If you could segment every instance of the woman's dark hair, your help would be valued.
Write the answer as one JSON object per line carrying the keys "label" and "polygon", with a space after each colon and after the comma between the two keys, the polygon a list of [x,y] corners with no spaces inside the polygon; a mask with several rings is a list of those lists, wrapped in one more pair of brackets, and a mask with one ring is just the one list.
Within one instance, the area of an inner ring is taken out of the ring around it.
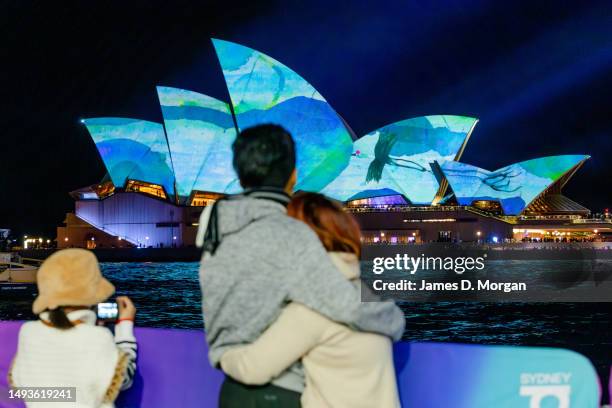
{"label": "woman's dark hair", "polygon": [[361,239],[360,228],[353,216],[345,211],[340,204],[331,200],[320,194],[314,193],[298,193],[292,199],[287,209],[288,215],[304,222],[310,226],[318,236],[327,251],[349,252],[353,253],[359,257],[361,249]]}
{"label": "woman's dark hair", "polygon": [[59,308],[53,309],[48,311],[49,319],[50,323],[56,328],[64,330],[74,327],[74,325],[68,318],[65,311],[62,307],[57,307]]}
{"label": "woman's dark hair", "polygon": [[238,176],[241,185],[245,188],[270,187],[284,188],[289,180],[296,164],[295,145],[292,137],[288,131],[279,125],[269,124],[264,124],[248,128],[239,133],[232,146],[233,152],[233,166]]}

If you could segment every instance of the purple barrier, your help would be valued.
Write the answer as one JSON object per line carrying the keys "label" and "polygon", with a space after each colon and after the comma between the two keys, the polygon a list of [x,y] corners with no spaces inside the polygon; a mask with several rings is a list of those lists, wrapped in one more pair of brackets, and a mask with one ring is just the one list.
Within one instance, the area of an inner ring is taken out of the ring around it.
{"label": "purple barrier", "polygon": [[[560,408],[595,408],[599,406],[600,394],[599,383],[593,367],[585,357],[569,350],[545,348],[467,345],[436,343],[397,343],[393,351],[402,405],[407,407],[430,408],[448,407],[459,408],[536,408],[552,406]],[[137,328],[136,333],[139,343],[138,373],[133,387],[121,395],[117,402],[117,407],[216,407],[218,394],[223,377],[221,372],[210,367],[207,360],[207,349],[203,332],[197,331]],[[23,407],[20,403],[8,401],[6,375],[15,352],[20,322],[0,322],[0,408]]]}
{"label": "purple barrier", "polygon": [[[217,407],[219,389],[223,380],[223,374],[218,370],[211,368],[207,359],[208,350],[205,342],[204,333],[200,331],[140,328],[136,328],[135,334],[139,343],[138,371],[132,388],[127,392],[122,393],[116,403],[117,408],[152,407]],[[7,400],[7,373],[16,350],[18,333],[21,322],[0,322],[0,408],[24,407],[21,403]]]}
{"label": "purple barrier", "polygon": [[15,322],[10,321],[6,322],[0,322],[0,408],[11,407],[26,407],[23,403],[13,401],[8,399],[8,391],[7,376],[9,368],[17,348],[18,332],[22,322]]}
{"label": "purple barrier", "polygon": [[194,330],[183,330],[136,328],[135,334],[139,343],[138,373],[133,386],[129,391],[121,394],[116,403],[116,407],[217,407],[219,391],[224,377],[221,371],[212,368],[208,362],[208,350],[203,332]]}
{"label": "purple barrier", "polygon": [[558,348],[472,345],[435,343],[397,343],[394,348],[394,356],[398,385],[402,406],[424,408],[452,407],[457,408],[541,408],[546,407],[569,408],[598,408],[601,397],[599,381],[595,369],[587,358],[573,351]]}

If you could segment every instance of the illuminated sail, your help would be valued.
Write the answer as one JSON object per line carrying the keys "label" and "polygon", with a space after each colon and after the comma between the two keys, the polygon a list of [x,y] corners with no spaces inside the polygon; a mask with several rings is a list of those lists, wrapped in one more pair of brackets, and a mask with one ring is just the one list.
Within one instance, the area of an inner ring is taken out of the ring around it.
{"label": "illuminated sail", "polygon": [[435,161],[458,160],[478,119],[469,117],[448,115],[432,115],[403,120],[380,128],[358,139],[354,144],[350,163],[340,175],[322,191],[325,194],[342,201],[393,194],[403,195],[414,204],[431,204],[440,186],[432,171],[431,164]]}
{"label": "illuminated sail", "polygon": [[562,155],[538,158],[517,163],[492,171],[463,163],[448,161],[440,164],[440,168],[453,191],[457,200],[460,205],[470,205],[475,201],[483,200],[490,201],[499,201],[505,215],[518,215],[536,198],[545,190],[567,173],[581,165],[590,156],[584,155]]}
{"label": "illuminated sail", "polygon": [[296,190],[319,191],[339,175],[349,162],[352,149],[352,141],[351,134],[345,123],[315,88],[289,68],[270,57],[250,48],[227,41],[213,40],[229,92],[239,130],[258,124],[269,123],[280,124],[292,133],[296,144],[298,179]]}
{"label": "illuminated sail", "polygon": [[232,155],[231,146],[236,136],[236,132],[229,105],[212,97],[186,90],[167,87],[158,87],[157,89],[163,115],[167,138],[175,174],[178,194],[182,197],[188,197],[193,190],[208,191],[222,193],[234,193],[239,191],[240,187],[232,165]]}
{"label": "illuminated sail", "polygon": [[162,124],[142,120],[125,118],[105,117],[107,118],[94,118],[82,120],[94,141],[107,169],[113,183],[117,187],[124,187],[127,179],[138,180],[163,186],[168,194],[174,195],[174,176],[167,143]]}

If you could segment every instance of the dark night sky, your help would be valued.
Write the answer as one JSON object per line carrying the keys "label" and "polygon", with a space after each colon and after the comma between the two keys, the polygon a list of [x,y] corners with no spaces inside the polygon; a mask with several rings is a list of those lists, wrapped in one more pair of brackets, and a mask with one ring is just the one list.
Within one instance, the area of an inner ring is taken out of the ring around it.
{"label": "dark night sky", "polygon": [[162,3],[121,1],[36,2],[0,0],[0,105],[0,227],[13,228],[16,233],[44,233],[51,236],[73,204],[67,192],[99,181],[105,174],[104,166],[79,118],[95,116],[124,116],[162,121],[154,85],[181,87],[229,100],[209,37],[231,40],[255,48],[285,63],[314,85],[360,136],[390,122],[426,114],[458,114],[481,118],[461,161],[491,169],[543,155],[583,153],[593,156],[566,187],[565,194],[595,211],[612,205],[609,183],[612,172],[612,9],[609,1],[544,2],[408,1],[287,2],[283,1],[166,2]]}

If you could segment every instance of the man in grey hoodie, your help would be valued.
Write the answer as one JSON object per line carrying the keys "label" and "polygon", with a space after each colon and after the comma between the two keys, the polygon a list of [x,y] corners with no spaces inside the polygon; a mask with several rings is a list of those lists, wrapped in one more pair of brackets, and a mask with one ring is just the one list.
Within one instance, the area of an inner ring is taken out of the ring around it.
{"label": "man in grey hoodie", "polygon": [[[361,302],[361,287],[350,282],[336,269],[315,233],[305,224],[286,215],[286,207],[296,181],[295,148],[291,135],[282,127],[275,125],[261,125],[241,131],[233,145],[233,165],[244,190],[243,194],[225,197],[203,211],[196,241],[204,250],[200,271],[206,337],[210,348],[209,357],[212,366],[218,366],[222,354],[232,346],[253,342],[279,315],[283,307],[289,302],[299,302],[337,322],[343,323],[357,330],[380,333],[397,340],[401,337],[405,324],[403,314],[393,302]],[[304,385],[303,373],[298,363],[274,380],[271,384],[300,394]],[[231,387],[235,393],[239,385],[226,380],[222,391],[221,400]]]}

